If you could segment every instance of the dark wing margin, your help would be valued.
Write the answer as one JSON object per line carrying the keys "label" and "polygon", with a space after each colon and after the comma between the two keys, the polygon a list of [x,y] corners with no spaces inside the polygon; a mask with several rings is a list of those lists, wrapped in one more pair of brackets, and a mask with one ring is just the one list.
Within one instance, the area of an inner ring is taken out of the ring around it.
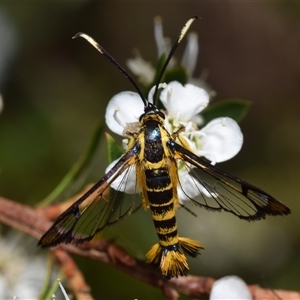
{"label": "dark wing margin", "polygon": [[[182,185],[183,191],[192,202],[202,207],[212,210],[218,211],[223,210],[231,213],[242,219],[250,221],[259,220],[264,218],[268,215],[288,215],[291,211],[287,206],[267,193],[260,189],[239,178],[229,174],[221,170],[204,159],[199,157],[180,145],[170,140],[168,144],[169,148],[174,154],[175,159],[179,159],[186,163],[186,167],[191,175],[193,180],[195,184],[195,188],[199,188],[200,194],[196,200],[189,196]],[[202,191],[204,187],[205,192]]]}
{"label": "dark wing margin", "polygon": [[[124,172],[130,172],[130,167],[135,163],[137,154],[139,150],[138,142],[134,147],[127,151],[111,169],[99,181],[64,212],[60,215],[50,228],[41,238],[37,244],[43,248],[53,247],[62,243],[68,244],[66,243],[80,244],[93,238],[93,237],[107,226],[117,222],[115,220],[111,222],[110,218],[113,213],[115,208],[119,206],[118,201],[120,200],[117,196],[121,193],[115,192],[112,197],[106,197],[105,193],[110,185],[118,176]],[[132,211],[134,204],[117,217],[118,220],[126,217]]]}

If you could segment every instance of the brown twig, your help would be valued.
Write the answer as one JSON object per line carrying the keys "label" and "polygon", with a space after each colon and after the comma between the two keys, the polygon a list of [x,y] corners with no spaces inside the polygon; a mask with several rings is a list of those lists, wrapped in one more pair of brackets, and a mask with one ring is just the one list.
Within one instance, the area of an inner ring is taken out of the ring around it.
{"label": "brown twig", "polygon": [[72,258],[67,251],[64,250],[59,247],[57,247],[53,252],[63,271],[66,277],[68,283],[68,287],[72,290],[77,300],[92,300],[93,298],[90,293],[90,288],[85,281],[83,274],[81,272]]}
{"label": "brown twig", "polygon": [[[61,245],[53,250],[65,273],[69,283],[69,286],[76,295],[86,299],[90,298],[88,285],[86,284],[82,275],[69,254],[75,254],[112,265],[116,268],[136,278],[162,290],[165,297],[169,299],[178,299],[180,292],[196,299],[209,295],[213,284],[215,280],[213,278],[205,277],[188,276],[170,280],[163,279],[159,270],[131,257],[123,248],[112,241],[98,240],[97,242],[87,243],[77,247],[70,245]],[[43,209],[34,209],[28,206],[0,197],[0,221],[9,226],[24,232],[38,239],[51,226],[51,222],[44,216]],[[278,298],[283,300],[288,299],[300,300],[300,293],[287,291],[263,289],[257,286],[248,286],[255,300],[270,299],[278,300]],[[49,215],[56,215],[55,211]]]}

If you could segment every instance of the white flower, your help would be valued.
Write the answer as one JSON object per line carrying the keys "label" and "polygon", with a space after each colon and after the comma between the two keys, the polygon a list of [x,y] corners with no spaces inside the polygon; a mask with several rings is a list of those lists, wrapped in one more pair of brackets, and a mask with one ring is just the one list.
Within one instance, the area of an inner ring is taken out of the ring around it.
{"label": "white flower", "polygon": [[117,94],[112,98],[108,104],[106,111],[105,117],[106,123],[110,129],[112,131],[122,136],[126,136],[125,132],[128,125],[134,123],[139,122],[139,117],[144,111],[144,105],[139,95],[134,92],[126,91]]}
{"label": "white flower", "polygon": [[136,58],[131,58],[127,60],[127,65],[133,74],[137,76],[139,81],[145,86],[149,85],[153,82],[155,75],[155,69],[150,62],[145,61],[139,53],[138,51],[135,57]]}
{"label": "white flower", "polygon": [[233,299],[238,300],[251,300],[253,299],[249,290],[246,284],[243,280],[236,276],[226,276],[216,281],[213,285],[209,299],[212,300],[230,299],[231,300]]}
{"label": "white flower", "polygon": [[9,234],[5,236],[0,235],[0,299],[12,299],[14,295],[18,299],[38,299],[43,283],[44,279],[43,277],[46,272],[46,265],[44,257],[36,254],[32,248],[29,255],[29,252],[24,249],[30,244],[30,239],[27,245],[20,236],[13,234]]}
{"label": "white flower", "polygon": [[187,84],[184,86],[176,81],[174,81],[169,83],[165,89],[161,93],[160,99],[166,109],[169,116],[175,119],[179,122],[183,122],[185,123],[189,121],[200,112],[208,105],[209,101],[209,97],[208,93],[204,90],[196,86],[191,84]]}
{"label": "white flower", "polygon": [[[205,69],[200,76],[196,78],[192,76],[196,67],[199,51],[198,35],[194,32],[192,32],[187,35],[187,44],[185,48],[184,53],[180,65],[186,70],[188,77],[188,82],[193,84],[206,90],[211,96],[215,95],[215,91],[212,90],[210,86],[206,82],[208,73]],[[153,83],[155,76],[155,69],[152,64],[144,59],[139,52],[140,51],[135,51],[135,57],[127,60],[127,65],[131,72],[138,77],[139,80],[143,85],[148,86]],[[170,38],[164,36],[162,23],[162,19],[159,17],[154,17],[154,36],[156,44],[157,50],[157,54],[158,60],[163,53],[167,55],[170,51],[172,46]],[[173,56],[169,63],[167,68],[170,69],[174,67],[177,63]]]}
{"label": "white flower", "polygon": [[195,70],[199,51],[198,36],[195,32],[191,32],[187,37],[187,45],[184,52],[181,62],[181,64],[186,70],[189,77],[191,78]]}
{"label": "white flower", "polygon": [[[206,158],[214,164],[228,160],[237,154],[241,148],[243,141],[243,136],[238,124],[230,118],[225,117],[214,119],[199,130],[199,128],[203,121],[198,114],[209,104],[209,94],[203,89],[190,84],[184,86],[177,82],[170,82],[161,93],[160,99],[166,109],[165,113],[165,128],[171,134],[175,132],[180,128],[185,127],[185,131],[179,133],[181,141],[191,149],[195,154]],[[126,130],[137,132],[139,129],[139,117],[144,113],[144,105],[137,93],[129,92],[123,92],[114,96],[109,103],[106,112],[106,123],[111,130],[119,135],[126,136]],[[178,162],[178,171],[180,183],[178,187],[178,193],[180,201],[195,197],[202,193],[209,197],[210,195],[205,188],[195,181],[191,176],[187,176],[188,170],[193,166],[188,166],[183,162]],[[134,165],[128,173],[120,176],[110,185],[115,189],[120,189],[127,193],[134,193],[138,192],[136,186],[136,177]],[[152,99],[153,89],[150,91],[148,101],[152,103]],[[105,170],[108,171],[116,163],[114,162]],[[125,184],[125,180],[129,180],[130,184]]]}

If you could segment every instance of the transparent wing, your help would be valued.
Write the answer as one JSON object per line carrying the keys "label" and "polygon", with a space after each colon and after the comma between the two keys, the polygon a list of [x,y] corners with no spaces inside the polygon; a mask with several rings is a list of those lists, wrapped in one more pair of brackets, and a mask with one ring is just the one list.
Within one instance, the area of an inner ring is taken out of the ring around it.
{"label": "transparent wing", "polygon": [[182,182],[181,187],[185,196],[191,200],[196,204],[207,209],[217,211],[223,210],[231,213],[241,218],[249,221],[262,219],[267,215],[286,215],[290,213],[290,209],[284,204],[262,190],[250,184],[245,181],[227,173],[212,165],[204,159],[199,157],[175,142],[170,142],[169,146],[176,159],[180,159],[186,163],[185,165],[189,172],[186,176],[191,176],[188,181],[193,184],[193,188],[197,190],[197,197],[195,200],[191,189],[186,189]]}
{"label": "transparent wing", "polygon": [[104,177],[98,182],[63,213],[57,219],[51,227],[41,238],[38,245],[44,248],[55,246],[61,243],[69,243],[80,244],[91,239],[99,232],[107,226],[111,225],[124,218],[142,205],[135,206],[135,196],[131,195],[131,201],[124,201],[124,194],[120,192],[108,189],[110,184],[119,176],[123,174],[122,181],[120,185],[124,184],[129,175],[133,171],[133,167],[136,157],[136,149],[134,147],[123,155],[111,170],[106,173]]}

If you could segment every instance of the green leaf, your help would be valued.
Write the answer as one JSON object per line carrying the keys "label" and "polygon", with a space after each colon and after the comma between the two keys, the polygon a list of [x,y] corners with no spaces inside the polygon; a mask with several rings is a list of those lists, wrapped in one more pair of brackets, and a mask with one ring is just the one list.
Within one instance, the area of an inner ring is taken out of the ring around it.
{"label": "green leaf", "polygon": [[185,68],[178,66],[174,67],[174,68],[166,70],[165,74],[162,81],[168,83],[172,81],[177,81],[184,85],[187,83],[188,79],[188,75]]}
{"label": "green leaf", "polygon": [[156,66],[156,72],[153,82],[150,87],[150,88],[154,85],[155,85],[157,81],[163,67],[166,61],[167,55],[166,57],[166,53],[163,53],[159,59]]}
{"label": "green leaf", "polygon": [[161,71],[164,64],[166,60],[166,55],[164,52],[159,59],[156,65],[156,70],[154,78],[152,82],[146,87],[145,94],[146,100],[148,95],[148,94],[151,89],[156,83],[158,79],[159,74],[160,76],[160,71]]}
{"label": "green leaf", "polygon": [[[172,81],[177,81],[181,83],[182,84],[186,84],[188,80],[188,75],[185,68],[181,66],[176,66],[172,68],[167,68],[162,77],[161,83],[162,82],[168,83]],[[163,53],[157,62],[156,71],[155,77],[152,83],[149,88],[149,89],[157,83],[158,78],[165,63],[167,57],[165,53]]]}
{"label": "green leaf", "polygon": [[240,122],[245,116],[250,108],[251,102],[247,100],[237,99],[228,99],[209,106],[209,107],[202,112],[201,115],[204,119],[204,126],[213,119],[221,117],[229,117],[233,119],[237,122]]}
{"label": "green leaf", "polygon": [[119,145],[109,133],[105,133],[106,140],[107,144],[108,158],[108,163],[110,163],[119,158],[124,153],[124,149]]}
{"label": "green leaf", "polygon": [[85,168],[89,165],[95,154],[98,147],[99,141],[102,136],[103,131],[104,127],[102,123],[97,125],[90,140],[89,144],[86,150],[83,155],[79,158],[57,186],[49,195],[38,204],[39,207],[48,205],[54,201],[61,194],[66,191],[80,175]]}

